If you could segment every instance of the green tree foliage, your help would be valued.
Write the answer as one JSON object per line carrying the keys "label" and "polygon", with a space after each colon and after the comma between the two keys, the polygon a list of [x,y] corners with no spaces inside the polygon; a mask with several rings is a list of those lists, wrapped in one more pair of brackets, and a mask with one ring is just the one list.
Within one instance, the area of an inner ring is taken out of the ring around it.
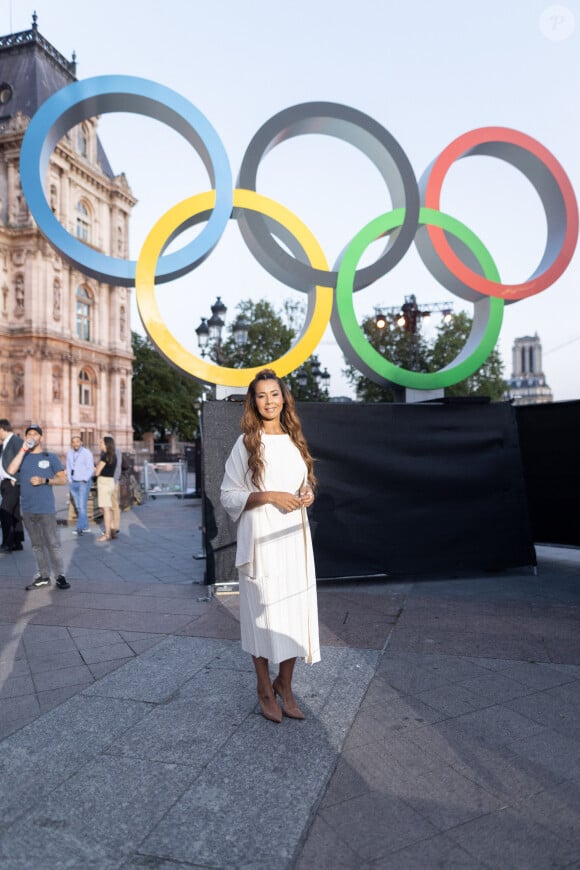
{"label": "green tree foliage", "polygon": [[141,438],[145,432],[156,432],[160,438],[169,434],[177,435],[182,439],[188,441],[193,440],[198,432],[198,414],[196,409],[203,392],[203,387],[195,381],[182,375],[160,355],[149,339],[132,332],[132,347],[134,355],[132,386],[132,402],[133,424],[136,438]]}
{"label": "green tree foliage", "polygon": [[[499,352],[496,347],[483,365],[471,376],[445,390],[446,396],[487,396],[493,401],[501,401],[505,396],[509,386],[504,379],[504,364]],[[442,323],[438,326],[436,339],[430,350],[430,370],[434,371],[443,367],[452,361],[466,344],[473,320],[463,311],[459,311],[448,324]]]}
{"label": "green tree foliage", "polygon": [[[281,311],[276,311],[269,301],[247,299],[237,305],[234,322],[241,317],[248,325],[248,336],[245,344],[237,344],[233,332],[233,323],[230,329],[230,335],[221,345],[219,349],[211,349],[210,355],[214,361],[226,366],[237,368],[260,366],[267,367],[269,363],[285,354],[291,347],[305,315],[304,306],[286,300]],[[315,362],[315,357],[310,357],[302,366],[306,379],[306,386],[299,385],[297,371],[291,373],[284,378],[297,401],[328,401],[328,396],[318,388],[312,372]]]}
{"label": "green tree foliage", "polygon": [[[374,317],[368,317],[363,321],[362,328],[372,346],[388,359],[400,367],[421,372],[437,371],[455,358],[466,343],[471,327],[471,318],[462,311],[455,315],[449,323],[442,323],[438,326],[436,338],[430,344],[421,336],[420,327],[414,335],[392,324],[381,330],[377,328]],[[445,389],[445,396],[487,396],[493,401],[502,400],[507,389],[507,385],[503,377],[504,365],[498,350],[496,348],[481,368],[464,381]],[[347,364],[345,375],[355,389],[358,400],[366,402],[390,402],[395,400],[395,390],[390,387],[382,387],[365,377],[352,364]]]}
{"label": "green tree foliage", "polygon": [[218,352],[214,349],[210,353],[213,359],[223,365],[236,368],[260,366],[265,366],[271,361],[281,356],[290,349],[295,333],[293,329],[273,307],[268,301],[246,299],[237,305],[237,317],[242,317],[248,325],[248,335],[246,343],[242,345],[237,345],[232,333],[222,344]]}
{"label": "green tree foliage", "polygon": [[[390,321],[386,327],[382,329],[377,328],[374,316],[365,318],[362,324],[363,331],[372,346],[384,357],[399,367],[416,371],[429,371],[429,349],[420,332],[412,334],[396,326],[394,320]],[[346,377],[356,390],[357,399],[366,402],[390,402],[395,401],[395,392],[392,387],[379,385],[369,379],[348,362],[345,372]]]}

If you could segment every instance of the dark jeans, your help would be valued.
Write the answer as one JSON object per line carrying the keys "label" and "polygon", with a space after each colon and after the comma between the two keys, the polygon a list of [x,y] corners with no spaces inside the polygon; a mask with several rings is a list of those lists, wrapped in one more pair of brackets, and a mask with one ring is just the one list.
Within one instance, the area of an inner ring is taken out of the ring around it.
{"label": "dark jeans", "polygon": [[0,483],[1,504],[0,507],[0,521],[2,529],[2,545],[11,548],[18,545],[21,545],[24,539],[24,533],[20,508],[20,488],[19,484],[14,484],[10,479],[3,479]]}
{"label": "dark jeans", "polygon": [[50,577],[51,567],[55,578],[64,574],[60,537],[55,514],[45,514],[23,513],[24,524],[28,533],[39,573],[43,577]]}

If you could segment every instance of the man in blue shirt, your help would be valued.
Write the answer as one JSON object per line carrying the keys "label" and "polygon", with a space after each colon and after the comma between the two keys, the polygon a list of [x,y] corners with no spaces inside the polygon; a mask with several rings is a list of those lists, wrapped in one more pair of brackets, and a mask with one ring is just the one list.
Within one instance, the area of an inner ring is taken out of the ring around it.
{"label": "man in blue shirt", "polygon": [[71,449],[67,452],[66,465],[66,473],[71,495],[77,512],[77,523],[76,530],[72,533],[80,536],[90,532],[87,510],[88,499],[90,491],[92,478],[95,470],[94,459],[92,453],[82,445],[82,440],[80,436],[76,435],[71,438]]}
{"label": "man in blue shirt", "polygon": [[24,443],[8,467],[8,473],[14,475],[20,471],[21,505],[23,520],[30,539],[37,566],[38,576],[25,588],[31,591],[51,584],[50,573],[52,568],[57,588],[67,590],[70,586],[65,577],[59,535],[56,520],[55,501],[52,486],[66,484],[66,473],[58,457],[54,453],[46,452],[42,446],[43,431],[39,425],[31,425],[26,428]]}

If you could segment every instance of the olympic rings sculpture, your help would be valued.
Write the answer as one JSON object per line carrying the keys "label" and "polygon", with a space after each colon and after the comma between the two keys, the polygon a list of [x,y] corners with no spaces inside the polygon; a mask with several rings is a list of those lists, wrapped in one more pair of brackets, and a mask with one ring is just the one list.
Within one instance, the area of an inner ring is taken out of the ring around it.
{"label": "olympic rings sculpture", "polygon": [[[154,82],[129,76],[103,76],[72,83],[52,95],[32,117],[22,143],[20,166],[22,190],[40,231],[68,263],[97,280],[135,288],[140,315],[147,333],[163,355],[177,367],[202,382],[244,388],[263,365],[271,365],[281,377],[298,368],[312,354],[330,321],[338,343],[349,361],[373,381],[426,390],[450,386],[475,372],[493,350],[501,328],[504,302],[514,302],[545,290],[563,274],[574,253],[578,236],[578,208],[573,188],[562,166],[543,145],[519,131],[500,127],[477,128],[456,138],[426,170],[418,183],[404,150],[388,130],[364,113],[338,103],[310,102],[288,108],[270,118],[253,137],[242,160],[235,190],[224,146],[206,117],[181,95]],[[44,192],[49,159],[58,141],[71,128],[93,115],[117,111],[140,113],[173,127],[195,148],[206,168],[213,188],[183,200],[163,215],[148,234],[136,262],[103,255],[69,234],[53,215]],[[155,286],[191,272],[213,251],[231,218],[236,219],[244,240],[255,258],[273,277],[308,295],[307,318],[295,345],[280,358],[249,369],[226,368],[201,359],[178,343],[163,321],[155,297]],[[367,224],[350,242],[332,271],[314,235],[291,211],[256,191],[260,162],[278,143],[310,132],[332,136],[354,145],[376,166],[387,187],[390,209]],[[467,343],[455,360],[438,372],[421,373],[398,368],[371,347],[356,320],[352,296],[390,271],[404,257],[413,242],[426,268],[445,288],[474,305],[473,325]],[[458,220],[440,211],[440,196],[447,172],[455,161],[477,153],[492,156],[516,167],[536,189],[547,216],[547,240],[536,271],[520,284],[503,284],[493,260],[481,241]],[[176,253],[164,255],[165,249],[184,229],[202,222],[206,224],[198,236]],[[358,269],[359,260],[370,243],[383,238],[386,244],[374,264]]]}

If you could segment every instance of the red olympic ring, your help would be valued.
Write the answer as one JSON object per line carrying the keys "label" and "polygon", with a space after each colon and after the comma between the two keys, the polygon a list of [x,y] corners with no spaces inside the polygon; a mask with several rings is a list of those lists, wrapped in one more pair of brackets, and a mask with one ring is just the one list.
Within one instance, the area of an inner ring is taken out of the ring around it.
{"label": "red olympic ring", "polygon": [[[428,225],[427,230],[431,245],[440,260],[468,294],[471,291],[509,301],[516,301],[541,292],[555,282],[564,272],[573,256],[578,236],[578,208],[571,184],[562,166],[548,150],[536,140],[516,130],[500,127],[486,127],[470,131],[460,136],[447,146],[436,159],[429,171],[424,189],[424,206],[439,212],[441,188],[450,166],[457,160],[473,154],[483,154],[500,158],[520,169],[532,183],[540,195],[548,216],[548,236],[541,262],[530,278],[521,284],[502,284],[487,279],[467,266],[454,251],[442,228]],[[549,220],[555,210],[558,220]]]}

